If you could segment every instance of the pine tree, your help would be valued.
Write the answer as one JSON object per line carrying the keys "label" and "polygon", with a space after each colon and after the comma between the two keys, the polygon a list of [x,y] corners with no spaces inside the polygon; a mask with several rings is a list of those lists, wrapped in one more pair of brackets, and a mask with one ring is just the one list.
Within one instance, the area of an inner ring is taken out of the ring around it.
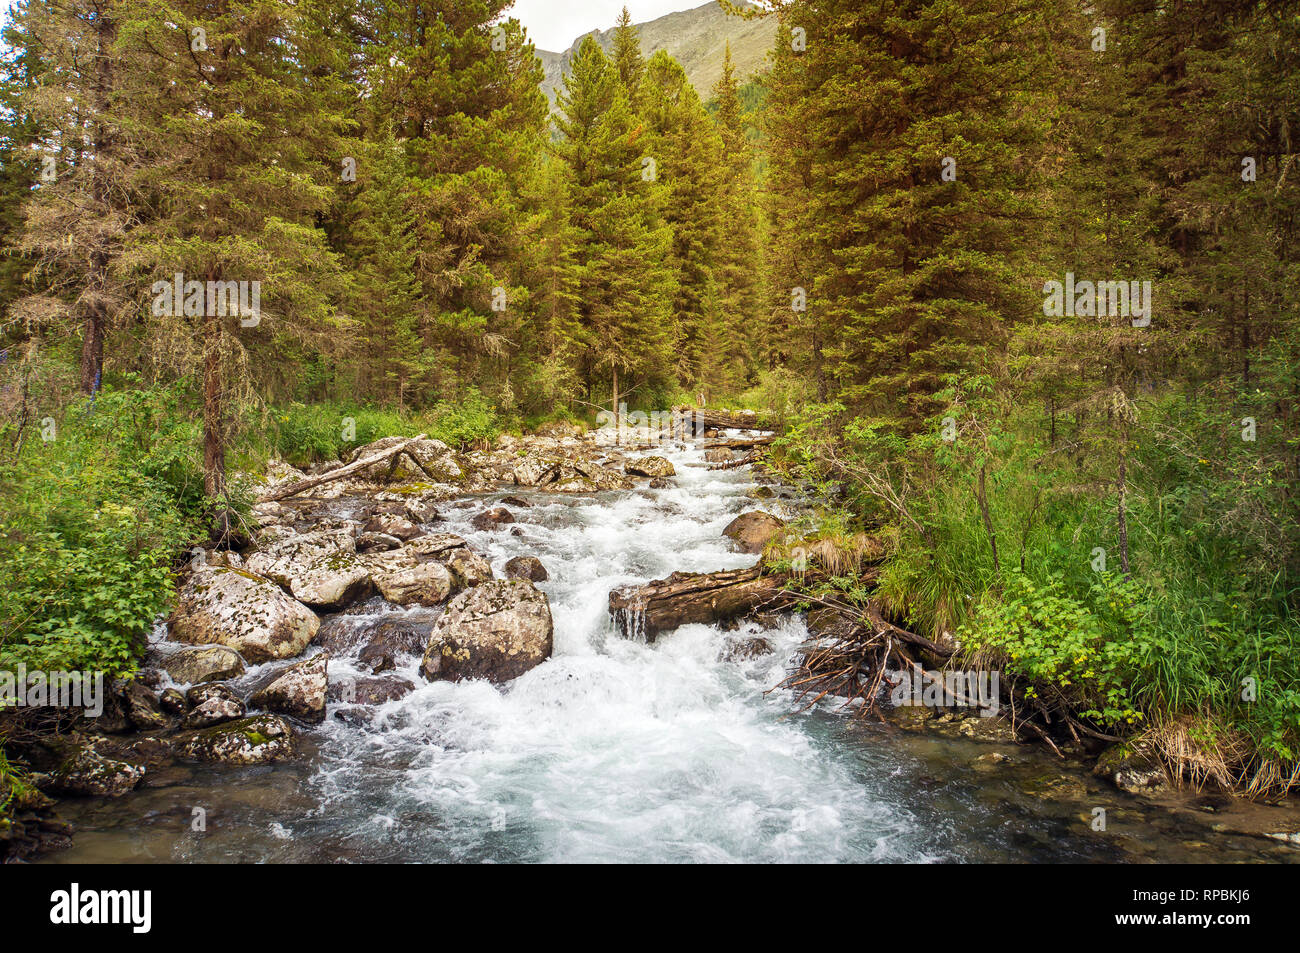
{"label": "pine tree", "polygon": [[763,308],[763,258],[760,245],[761,222],[754,166],[754,152],[746,133],[729,42],[725,46],[723,73],[714,90],[717,108],[714,118],[721,140],[721,179],[719,200],[722,212],[722,226],[715,268],[719,289],[721,337],[735,349],[739,364],[725,380],[733,388],[756,381],[760,363],[758,355],[762,346]]}
{"label": "pine tree", "polygon": [[646,150],[656,177],[667,189],[666,220],[673,234],[671,263],[677,280],[673,309],[678,378],[695,393],[707,384],[720,389],[730,380],[727,367],[735,361],[738,341],[728,340],[722,325],[721,301],[715,271],[722,230],[723,145],[719,135],[679,63],[661,49],[648,62],[643,83],[642,112],[647,129]]}
{"label": "pine tree", "polygon": [[[523,223],[533,211],[523,206],[522,194],[536,170],[546,115],[546,99],[539,89],[541,67],[517,20],[498,21],[509,0],[441,0],[413,7],[381,8],[376,18],[375,42],[365,48],[367,82],[373,89],[373,123],[389,122],[408,153],[412,190],[410,205],[417,227],[417,275],[429,320],[422,329],[424,347],[435,356],[422,399],[452,396],[495,372],[518,341],[510,337],[525,317],[526,290],[516,281],[524,250],[520,244]],[[506,311],[499,310],[503,291]]]}
{"label": "pine tree", "polygon": [[405,148],[388,132],[378,134],[358,164],[364,170],[350,214],[345,259],[353,265],[355,277],[351,309],[362,345],[352,357],[356,370],[356,391],[403,407],[412,384],[420,379],[427,368],[419,329],[428,324],[420,284],[416,277],[417,256],[416,219],[410,207],[412,197]]}
{"label": "pine tree", "polygon": [[[316,223],[332,202],[334,172],[314,159],[337,151],[329,143],[344,127],[344,118],[327,110],[337,96],[315,94],[332,80],[328,74],[306,77],[315,26],[311,6],[278,0],[258,0],[253,4],[161,5],[153,0],[128,0],[119,11],[123,61],[132,63],[118,111],[131,138],[154,145],[145,163],[134,169],[134,181],[151,195],[152,217],[135,231],[125,257],[138,272],[157,282],[149,311],[167,349],[187,364],[197,358],[202,374],[205,490],[210,498],[226,494],[225,460],[231,402],[245,387],[276,374],[276,345],[286,339],[308,339],[324,347],[337,318],[333,304],[342,294],[338,265]],[[253,288],[260,289],[260,314],[232,313],[204,299],[204,290],[216,282],[245,282],[250,305]],[[162,295],[178,273],[186,284],[182,318],[174,317]],[[197,331],[198,355],[187,345]]]}
{"label": "pine tree", "polygon": [[43,292],[23,304],[25,312],[66,314],[81,334],[80,383],[83,393],[94,393],[102,377],[105,334],[124,303],[126,290],[113,272],[135,213],[125,171],[131,159],[117,115],[121,83],[115,50],[120,6],[117,0],[34,0],[19,11],[18,24],[26,57],[36,57],[41,63],[37,81],[22,89],[19,107],[41,131],[40,184],[26,204],[21,249],[32,258]]}
{"label": "pine tree", "polygon": [[645,62],[641,50],[639,32],[633,24],[628,8],[624,6],[621,11],[615,29],[612,58],[618,73],[619,79],[627,93],[629,102],[635,110],[640,104],[641,83],[645,73]]}
{"label": "pine tree", "polygon": [[615,67],[589,36],[576,54],[559,100],[563,115],[556,119],[562,137],[556,148],[569,180],[571,234],[575,241],[563,279],[568,297],[575,302],[577,335],[574,345],[590,399],[595,397],[597,379],[608,379],[613,407],[633,388],[662,389],[672,380],[672,299],[676,288],[670,261],[672,231],[663,221],[664,189],[644,162],[637,126]]}
{"label": "pine tree", "polygon": [[772,142],[782,152],[784,217],[775,225],[786,232],[777,271],[801,280],[818,333],[830,338],[823,352],[831,379],[820,384],[851,404],[912,423],[943,406],[941,394],[954,374],[968,373],[1006,341],[1008,320],[1029,313],[1035,304],[1022,283],[1017,252],[1023,245],[1023,221],[1031,211],[1029,167],[1021,157],[1037,153],[1042,131],[1020,105],[1035,84],[1050,32],[1039,5],[921,0],[887,8],[834,0],[815,5],[794,1],[783,10],[785,28],[806,30],[806,44],[783,32],[774,73],[773,101],[781,103]]}

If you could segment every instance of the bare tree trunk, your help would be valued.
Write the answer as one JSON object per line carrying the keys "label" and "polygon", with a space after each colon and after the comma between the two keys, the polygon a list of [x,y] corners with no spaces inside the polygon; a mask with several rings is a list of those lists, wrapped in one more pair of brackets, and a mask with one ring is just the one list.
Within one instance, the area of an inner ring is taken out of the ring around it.
{"label": "bare tree trunk", "polygon": [[996,537],[991,520],[986,491],[986,465],[980,468],[978,480],[977,498],[985,527],[991,546],[995,572],[1000,573],[1000,567]]}
{"label": "bare tree trunk", "polygon": [[[109,194],[106,169],[107,154],[112,148],[112,138],[103,118],[110,108],[109,95],[113,79],[112,47],[116,37],[116,23],[98,9],[96,20],[97,45],[96,52],[96,72],[93,91],[93,99],[96,118],[93,146],[94,154],[89,159],[91,166],[91,188],[95,207],[102,209],[108,203]],[[110,238],[101,237],[91,255],[88,279],[89,295],[86,303],[80,367],[80,389],[87,394],[94,394],[102,383],[103,349],[107,313],[106,296],[108,277],[109,254],[104,245]]]}
{"label": "bare tree trunk", "polygon": [[1121,568],[1126,579],[1130,573],[1128,533],[1126,506],[1126,478],[1127,436],[1125,435],[1119,461],[1117,488],[1118,488],[1118,509],[1117,513]]}
{"label": "bare tree trunk", "polygon": [[[83,393],[93,395],[99,388],[102,376],[105,315],[103,305],[99,300],[89,304],[83,324],[83,334],[80,367],[80,388]],[[93,257],[90,280],[92,287],[103,288],[102,270],[106,257],[97,254]]]}
{"label": "bare tree trunk", "polygon": [[203,319],[203,436],[205,493],[212,498],[222,497],[226,493],[222,364],[222,321],[214,314],[206,314]]}

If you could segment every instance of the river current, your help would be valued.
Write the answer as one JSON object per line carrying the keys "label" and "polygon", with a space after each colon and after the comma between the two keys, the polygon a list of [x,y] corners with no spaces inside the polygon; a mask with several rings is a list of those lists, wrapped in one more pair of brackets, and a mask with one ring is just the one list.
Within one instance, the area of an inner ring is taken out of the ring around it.
{"label": "river current", "polygon": [[[699,447],[667,450],[678,471],[670,487],[574,497],[523,491],[529,507],[512,507],[516,524],[480,533],[468,520],[504,492],[449,505],[431,531],[460,533],[500,571],[512,555],[537,555],[551,574],[540,586],[550,599],[555,625],[554,657],[508,685],[425,683],[412,665],[401,671],[419,685],[411,694],[383,706],[368,726],[332,718],[302,733],[303,756],[289,763],[247,768],[179,764],[151,774],[141,789],[116,801],[65,802],[60,812],[78,827],[73,847],[46,861],[344,862],[819,862],[1296,861],[1298,849],[1214,828],[1235,809],[1224,800],[1183,796],[1170,806],[1138,801],[1037,749],[906,733],[823,706],[806,712],[780,685],[808,634],[798,615],[772,630],[689,625],[647,644],[620,637],[607,615],[607,593],[616,586],[662,577],[675,570],[708,571],[749,566],[757,557],[735,553],[721,530],[742,510],[773,507],[746,497],[753,484],[748,469],[709,471]],[[762,635],[773,651],[736,660],[730,650],[742,639]],[[364,673],[342,658],[330,660],[331,680]],[[377,601],[366,606],[372,617],[403,612]],[[995,752],[1008,757],[992,771],[976,758]],[[1098,806],[1107,809],[1107,830],[1093,830]]]}

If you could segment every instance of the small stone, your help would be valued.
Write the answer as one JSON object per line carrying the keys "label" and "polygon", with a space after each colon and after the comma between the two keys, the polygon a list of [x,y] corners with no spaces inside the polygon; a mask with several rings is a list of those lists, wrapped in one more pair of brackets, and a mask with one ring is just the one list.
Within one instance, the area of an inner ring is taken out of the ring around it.
{"label": "small stone", "polygon": [[476,514],[470,521],[472,526],[481,531],[493,530],[502,525],[516,522],[513,514],[507,509],[503,507],[495,507]]}
{"label": "small stone", "polygon": [[505,577],[512,578],[526,579],[535,582],[545,581],[549,578],[549,574],[540,560],[532,556],[516,556],[507,561],[504,567]]}

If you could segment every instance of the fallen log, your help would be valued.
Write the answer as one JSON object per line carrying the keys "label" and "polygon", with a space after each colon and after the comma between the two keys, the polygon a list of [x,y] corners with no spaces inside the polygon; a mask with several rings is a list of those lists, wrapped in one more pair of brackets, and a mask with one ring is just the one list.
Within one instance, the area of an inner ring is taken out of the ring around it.
{"label": "fallen log", "polygon": [[761,455],[757,453],[750,453],[745,456],[732,461],[711,465],[707,468],[711,471],[734,469],[757,462],[761,459]]}
{"label": "fallen log", "polygon": [[705,445],[705,449],[727,449],[732,450],[751,449],[772,444],[776,438],[773,434],[746,438],[719,439],[711,441]]}
{"label": "fallen log", "polygon": [[675,572],[666,578],[638,586],[628,586],[609,592],[609,609],[615,623],[625,637],[653,642],[659,634],[689,623],[713,623],[746,615],[758,610],[788,608],[800,598],[785,589],[789,576],[783,572],[764,575],[762,564],[750,568],[710,573]]}
{"label": "fallen log", "polygon": [[280,486],[261,495],[257,502],[261,503],[277,501],[297,494],[324,484],[336,481],[371,466],[404,453],[411,444],[428,437],[424,433],[380,452],[330,471]]}
{"label": "fallen log", "polygon": [[728,411],[678,406],[673,409],[675,433],[688,428],[688,432],[700,434],[707,429],[731,429],[773,431],[777,429],[772,422],[752,411]]}

